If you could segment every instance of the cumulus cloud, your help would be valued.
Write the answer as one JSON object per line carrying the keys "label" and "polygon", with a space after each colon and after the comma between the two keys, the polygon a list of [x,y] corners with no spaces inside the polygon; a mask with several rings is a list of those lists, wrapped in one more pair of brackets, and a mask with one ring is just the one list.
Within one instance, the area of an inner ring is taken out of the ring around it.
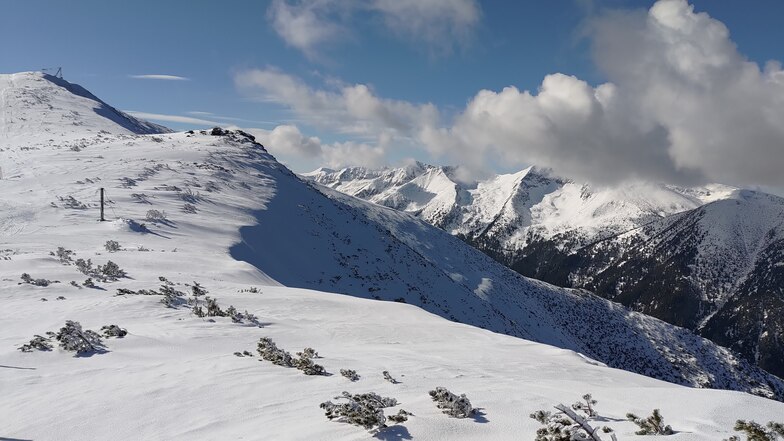
{"label": "cumulus cloud", "polygon": [[137,79],[159,80],[174,81],[188,81],[191,79],[186,77],[173,75],[157,74],[143,74],[141,75],[129,75],[130,78]]}
{"label": "cumulus cloud", "polygon": [[374,94],[371,88],[364,84],[348,85],[341,85],[332,90],[314,89],[301,80],[272,68],[243,71],[235,76],[235,84],[243,91],[259,99],[278,103],[290,108],[300,117],[317,126],[352,135],[409,137],[423,124],[435,124],[439,118],[437,108],[431,104],[415,104],[404,101],[383,99]]}
{"label": "cumulus cloud", "polygon": [[307,136],[301,133],[298,127],[291,125],[280,125],[271,130],[257,129],[248,129],[272,154],[287,160],[294,160],[305,159],[307,163],[314,161],[319,164],[334,168],[340,168],[350,166],[378,167],[384,164],[384,150],[381,146],[351,141],[346,142],[324,143],[317,137]]}
{"label": "cumulus cloud", "polygon": [[423,42],[432,49],[439,52],[449,52],[457,45],[465,43],[480,20],[481,11],[476,0],[373,0],[358,2],[354,0],[273,0],[268,9],[267,16],[276,32],[287,44],[300,50],[309,58],[317,58],[320,50],[325,44],[351,35],[352,20],[365,20],[369,17],[379,17],[387,30],[403,38]]}
{"label": "cumulus cloud", "polygon": [[739,53],[725,25],[704,13],[698,13],[684,0],[659,0],[647,11],[613,11],[592,20],[589,26],[595,63],[608,81],[595,86],[575,77],[557,73],[546,76],[537,91],[523,91],[511,86],[499,91],[480,90],[454,119],[444,122],[435,106],[380,98],[366,85],[345,85],[335,88],[313,88],[298,79],[273,69],[247,71],[235,77],[238,87],[289,108],[302,119],[327,130],[371,137],[384,137],[388,142],[376,144],[386,152],[402,140],[423,146],[436,158],[442,158],[474,170],[500,163],[507,166],[537,164],[572,178],[607,183],[639,179],[684,184],[713,181],[742,185],[784,186],[784,126],[779,122],[784,111],[784,72],[778,62],[770,61],[762,68]]}

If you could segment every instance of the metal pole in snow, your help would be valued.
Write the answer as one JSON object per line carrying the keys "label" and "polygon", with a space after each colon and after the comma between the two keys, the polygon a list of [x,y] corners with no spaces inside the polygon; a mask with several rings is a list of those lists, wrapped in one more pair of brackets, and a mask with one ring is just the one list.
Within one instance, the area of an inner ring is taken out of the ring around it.
{"label": "metal pole in snow", "polygon": [[104,214],[104,188],[100,188],[100,221],[105,221]]}

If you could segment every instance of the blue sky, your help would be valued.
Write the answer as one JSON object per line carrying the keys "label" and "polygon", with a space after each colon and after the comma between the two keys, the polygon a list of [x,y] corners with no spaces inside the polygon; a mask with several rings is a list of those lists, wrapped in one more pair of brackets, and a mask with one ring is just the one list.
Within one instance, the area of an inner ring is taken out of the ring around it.
{"label": "blue sky", "polygon": [[[448,147],[436,144],[485,143],[467,135],[471,130],[455,122],[484,89],[498,93],[509,85],[536,95],[546,76],[559,72],[574,77],[592,87],[624,77],[609,61],[598,62],[597,50],[616,51],[597,47],[598,36],[646,13],[654,1],[590,0],[515,1],[421,0],[433,8],[420,11],[402,9],[386,0],[362,2],[347,0],[205,1],[125,1],[4,1],[0,41],[5,41],[0,59],[0,72],[35,70],[48,66],[62,66],[67,80],[81,84],[114,106],[125,110],[170,116],[163,123],[178,130],[200,125],[195,121],[175,122],[171,116],[205,120],[201,125],[221,124],[260,129],[263,137],[292,147],[273,151],[299,172],[324,163],[335,166],[350,164],[350,157],[371,166],[414,158],[430,162],[473,164],[472,174],[513,169],[533,162],[552,167],[560,161],[537,150],[514,152],[499,144],[531,144],[528,132],[516,139],[488,140],[486,148]],[[742,57],[758,64],[761,72],[768,60],[782,60],[784,1],[760,0],[751,3],[726,0],[693,0],[694,13],[706,12],[729,29],[731,41]],[[400,113],[413,112],[426,120],[430,112],[420,106],[430,102],[437,111],[432,128],[443,129],[448,141],[438,142],[413,123],[380,118],[370,121],[342,108],[302,108],[315,102],[277,93],[284,78],[257,77],[239,84],[250,72],[276,73],[307,87],[310,94],[331,93],[355,85],[367,85],[372,98]],[[717,178],[723,167],[686,174],[695,164],[685,154],[656,169],[638,166],[652,158],[636,158],[627,165],[629,171],[609,180],[623,180],[632,175],[676,182]],[[753,171],[729,177],[732,183],[773,185],[775,178],[752,182]],[[573,164],[556,170],[581,177],[603,180]],[[141,79],[145,75],[177,75],[187,80]],[[673,137],[678,128],[657,120]],[[315,21],[296,26],[306,12]],[[342,115],[336,119],[322,118],[318,113]],[[287,126],[273,137],[268,132],[279,126]],[[585,162],[578,153],[571,162]],[[651,130],[639,137],[646,143]],[[634,145],[635,135],[623,136]],[[596,19],[605,24],[596,32]],[[558,150],[545,144],[540,149]]]}

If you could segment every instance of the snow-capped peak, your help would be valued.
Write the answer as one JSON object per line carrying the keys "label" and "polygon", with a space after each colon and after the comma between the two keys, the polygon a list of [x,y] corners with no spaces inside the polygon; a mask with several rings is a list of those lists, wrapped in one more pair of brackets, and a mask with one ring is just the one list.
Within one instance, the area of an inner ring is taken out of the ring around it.
{"label": "snow-capped peak", "polygon": [[171,132],[162,126],[138,119],[118,110],[104,102],[82,87],[57,77],[39,72],[24,72],[12,74],[0,74],[0,143],[8,145],[54,139],[62,139],[94,135],[99,133],[120,134],[155,134]]}

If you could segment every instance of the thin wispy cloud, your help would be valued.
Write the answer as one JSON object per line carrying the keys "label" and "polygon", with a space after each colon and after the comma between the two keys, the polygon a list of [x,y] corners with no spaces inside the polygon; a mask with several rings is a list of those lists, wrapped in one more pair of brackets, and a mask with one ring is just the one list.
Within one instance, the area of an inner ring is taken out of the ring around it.
{"label": "thin wispy cloud", "polygon": [[220,125],[220,123],[205,119],[198,118],[179,115],[173,115],[152,113],[135,111],[126,111],[124,112],[138,118],[156,121],[169,122],[198,125],[203,126],[213,126]]}
{"label": "thin wispy cloud", "polygon": [[190,78],[185,77],[181,76],[161,74],[141,74],[139,75],[129,75],[129,77],[134,79],[153,80],[176,81],[190,81]]}

